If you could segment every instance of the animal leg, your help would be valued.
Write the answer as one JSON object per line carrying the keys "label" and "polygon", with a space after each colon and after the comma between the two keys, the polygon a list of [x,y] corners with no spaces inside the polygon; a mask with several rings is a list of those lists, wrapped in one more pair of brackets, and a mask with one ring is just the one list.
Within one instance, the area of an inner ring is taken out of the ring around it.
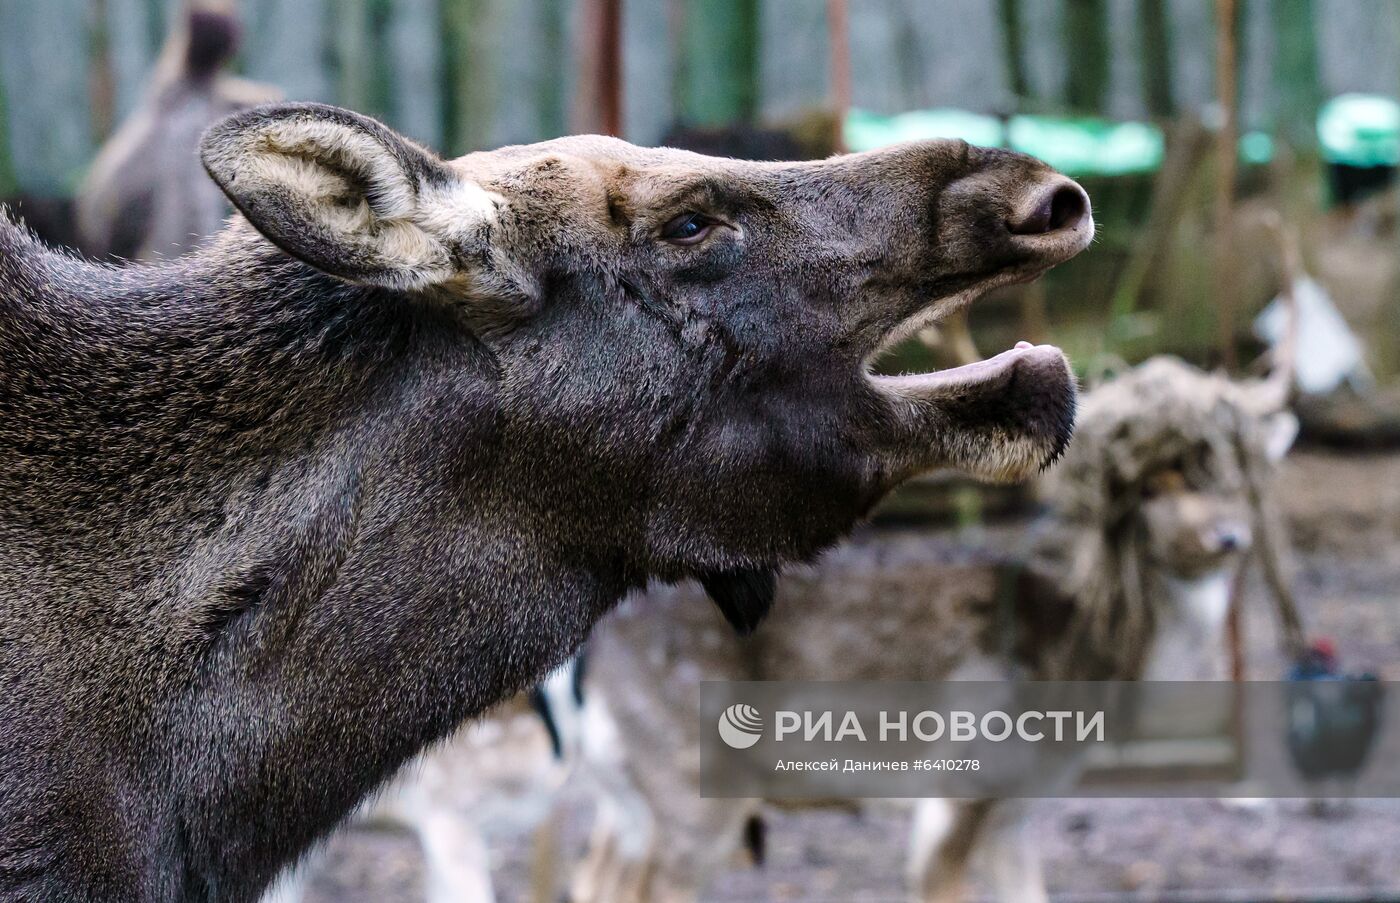
{"label": "animal leg", "polygon": [[993,805],[991,801],[953,801],[942,799],[927,799],[920,802],[916,810],[910,850],[909,877],[913,900],[917,903],[959,903],[967,898],[967,879],[970,861],[981,839]]}
{"label": "animal leg", "polygon": [[421,844],[426,863],[425,883],[427,903],[494,903],[495,898],[491,880],[489,853],[485,839],[473,824],[455,813],[438,811],[425,814],[413,823]]}
{"label": "animal leg", "polygon": [[1028,829],[1023,805],[1011,802],[1000,802],[990,820],[981,847],[988,868],[995,899],[1003,903],[1049,903],[1039,851]]}

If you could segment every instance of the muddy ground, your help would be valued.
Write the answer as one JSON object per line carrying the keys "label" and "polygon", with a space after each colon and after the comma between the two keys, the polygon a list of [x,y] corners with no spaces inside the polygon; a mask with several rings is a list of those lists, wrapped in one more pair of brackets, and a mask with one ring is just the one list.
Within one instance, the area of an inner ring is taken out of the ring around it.
{"label": "muddy ground", "polygon": [[[1270,801],[1248,809],[1207,799],[1030,802],[1032,828],[1043,850],[1048,883],[1057,901],[1400,900],[1400,800],[1358,800],[1339,812],[1316,813],[1307,801]],[[1347,455],[1307,450],[1291,457],[1281,489],[1298,551],[1297,590],[1315,633],[1333,636],[1348,666],[1400,678],[1400,454]],[[906,817],[898,811],[773,813],[769,822],[769,862],[759,870],[740,863],[715,883],[705,900],[835,903],[901,902]],[[410,834],[351,826],[333,839],[313,877],[308,903],[414,903],[422,900],[421,857]],[[1262,588],[1253,580],[1247,598],[1248,675],[1255,679],[1277,679],[1281,666]],[[587,799],[572,790],[563,799],[558,870],[563,876],[583,848],[589,820]],[[528,844],[496,850],[498,893],[502,901],[529,901]]]}

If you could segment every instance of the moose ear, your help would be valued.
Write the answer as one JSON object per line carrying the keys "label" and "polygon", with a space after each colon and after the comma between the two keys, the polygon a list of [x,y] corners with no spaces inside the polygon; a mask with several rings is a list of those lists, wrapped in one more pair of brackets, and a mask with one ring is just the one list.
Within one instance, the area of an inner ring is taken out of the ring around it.
{"label": "moose ear", "polygon": [[208,173],[255,228],[284,251],[330,274],[353,282],[406,290],[421,289],[450,280],[459,273],[456,261],[486,245],[500,199],[449,168],[442,160],[376,121],[342,109],[318,104],[279,104],[242,111],[213,126],[203,137],[201,155]]}

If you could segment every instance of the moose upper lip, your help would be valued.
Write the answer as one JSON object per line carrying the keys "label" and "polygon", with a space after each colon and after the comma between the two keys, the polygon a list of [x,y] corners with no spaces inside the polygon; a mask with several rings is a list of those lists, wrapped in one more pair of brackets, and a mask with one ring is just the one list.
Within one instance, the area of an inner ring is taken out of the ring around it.
{"label": "moose upper lip", "polygon": [[1037,362],[1064,361],[1064,354],[1057,346],[1018,342],[1015,347],[985,360],[931,372],[899,375],[882,375],[874,373],[870,365],[876,357],[916,332],[920,327],[938,322],[950,312],[966,306],[995,288],[1009,284],[1033,281],[1051,268],[1071,259],[1087,248],[1095,236],[1095,228],[1087,197],[1077,185],[1067,182],[1056,188],[1057,192],[1072,186],[1083,206],[1074,222],[1064,227],[1032,232],[1018,232],[1008,224],[1014,244],[1031,253],[1033,259],[1017,267],[1009,269],[973,289],[919,311],[891,329],[867,359],[865,369],[868,376],[884,388],[898,394],[931,393],[957,385],[980,385],[1009,376],[1018,361]]}

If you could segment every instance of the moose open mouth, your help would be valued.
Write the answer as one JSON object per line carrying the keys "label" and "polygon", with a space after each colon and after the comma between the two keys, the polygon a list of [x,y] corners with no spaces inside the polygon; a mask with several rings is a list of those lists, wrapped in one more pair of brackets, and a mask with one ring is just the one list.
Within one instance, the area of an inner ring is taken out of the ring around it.
{"label": "moose open mouth", "polygon": [[885,375],[874,371],[875,358],[921,328],[942,319],[997,286],[1033,280],[1050,268],[1073,257],[1088,246],[1095,234],[1088,199],[1078,184],[1058,176],[1051,183],[1031,192],[1019,211],[1006,220],[1007,240],[1019,261],[957,297],[940,299],[893,328],[866,362],[865,375],[908,430],[919,430],[931,453],[910,466],[911,471],[950,464],[986,480],[1007,481],[1027,478],[1056,460],[1068,444],[1074,423],[1077,386],[1068,362],[1059,347],[1022,342],[991,358],[932,372]]}

